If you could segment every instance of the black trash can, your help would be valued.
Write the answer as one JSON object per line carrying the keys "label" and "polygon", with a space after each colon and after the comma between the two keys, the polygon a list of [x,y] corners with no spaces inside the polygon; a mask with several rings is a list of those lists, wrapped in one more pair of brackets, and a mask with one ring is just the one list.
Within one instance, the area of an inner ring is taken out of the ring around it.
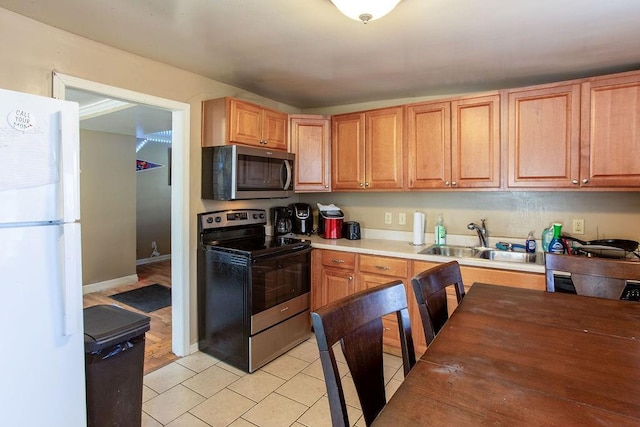
{"label": "black trash can", "polygon": [[150,318],[146,316],[112,305],[98,305],[84,308],[85,360],[87,415],[87,423],[90,427],[113,426],[125,427],[141,425],[145,333],[150,329]]}

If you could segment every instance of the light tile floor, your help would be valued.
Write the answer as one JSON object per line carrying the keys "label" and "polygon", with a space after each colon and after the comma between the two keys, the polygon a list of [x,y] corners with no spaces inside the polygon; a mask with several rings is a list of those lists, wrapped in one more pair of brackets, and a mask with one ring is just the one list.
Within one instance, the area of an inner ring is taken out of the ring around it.
{"label": "light tile floor", "polygon": [[[142,427],[168,426],[173,427],[243,426],[278,427],[286,426],[305,427],[331,426],[328,400],[315,337],[311,335],[309,339],[255,372],[248,374],[204,353],[198,352],[178,360],[144,376]],[[341,352],[335,351],[341,373],[350,420],[353,425],[361,427],[365,425],[356,393]],[[402,358],[385,353],[384,357],[387,400],[391,397],[403,380]]]}

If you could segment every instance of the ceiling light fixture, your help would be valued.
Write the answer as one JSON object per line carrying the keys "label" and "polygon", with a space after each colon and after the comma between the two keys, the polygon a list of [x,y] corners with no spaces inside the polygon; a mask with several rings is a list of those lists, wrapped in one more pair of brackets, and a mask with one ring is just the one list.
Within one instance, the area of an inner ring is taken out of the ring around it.
{"label": "ceiling light fixture", "polygon": [[401,0],[330,0],[343,14],[352,19],[362,21],[365,25],[370,21],[378,19],[384,16],[393,10]]}

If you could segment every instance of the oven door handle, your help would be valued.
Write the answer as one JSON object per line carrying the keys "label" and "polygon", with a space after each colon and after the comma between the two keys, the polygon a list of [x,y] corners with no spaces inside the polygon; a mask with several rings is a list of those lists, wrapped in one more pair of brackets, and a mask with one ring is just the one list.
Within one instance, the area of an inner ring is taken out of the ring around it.
{"label": "oven door handle", "polygon": [[277,251],[269,252],[253,256],[252,258],[253,264],[264,261],[270,259],[289,255],[296,254],[304,254],[310,252],[313,248],[308,245],[294,246],[289,250]]}

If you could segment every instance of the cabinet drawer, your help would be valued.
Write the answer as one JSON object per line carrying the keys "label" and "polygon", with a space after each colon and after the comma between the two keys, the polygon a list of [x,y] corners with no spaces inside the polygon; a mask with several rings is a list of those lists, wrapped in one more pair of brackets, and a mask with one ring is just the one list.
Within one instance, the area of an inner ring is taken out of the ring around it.
{"label": "cabinet drawer", "polygon": [[356,258],[357,254],[349,252],[334,251],[328,250],[322,250],[322,262],[323,266],[330,267],[348,269],[355,269],[356,262]]}
{"label": "cabinet drawer", "polygon": [[360,255],[360,272],[375,273],[373,274],[405,278],[408,276],[408,261],[402,259],[369,255]]}

